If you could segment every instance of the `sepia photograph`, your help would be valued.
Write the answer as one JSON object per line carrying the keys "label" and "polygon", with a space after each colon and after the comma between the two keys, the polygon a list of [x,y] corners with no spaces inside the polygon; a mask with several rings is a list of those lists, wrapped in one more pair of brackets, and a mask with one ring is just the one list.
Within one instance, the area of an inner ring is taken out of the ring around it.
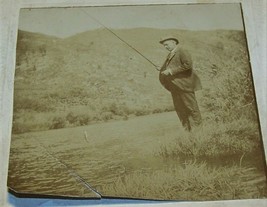
{"label": "sepia photograph", "polygon": [[237,3],[218,3],[214,4],[184,4],[100,6],[57,8],[26,8],[20,9],[17,38],[12,131],[8,171],[8,189],[14,195],[78,198],[114,198],[174,201],[207,201],[267,198],[266,169],[264,150],[249,54],[241,4]]}

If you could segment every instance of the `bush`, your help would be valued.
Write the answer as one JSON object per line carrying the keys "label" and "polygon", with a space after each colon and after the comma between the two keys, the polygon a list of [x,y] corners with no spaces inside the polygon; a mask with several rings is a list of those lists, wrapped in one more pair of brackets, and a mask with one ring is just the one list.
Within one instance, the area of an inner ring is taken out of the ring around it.
{"label": "bush", "polygon": [[25,114],[25,112],[17,112],[14,116],[13,121],[14,119],[13,124],[12,133],[15,134],[23,133],[28,132],[34,131],[47,130],[50,128],[51,124],[51,116],[55,117],[54,116],[54,113],[49,113],[45,112],[41,113],[35,112],[28,112],[28,110]]}
{"label": "bush", "polygon": [[87,125],[90,123],[91,119],[91,117],[87,114],[83,114],[78,117],[79,123],[80,126]]}
{"label": "bush", "polygon": [[79,126],[88,125],[91,121],[95,119],[95,116],[94,118],[93,114],[88,113],[79,111],[78,112],[72,111],[68,113],[66,117],[66,121],[68,122],[70,126]]}
{"label": "bush", "polygon": [[51,124],[50,129],[55,129],[64,128],[66,126],[66,122],[64,117],[58,116],[56,117],[54,117]]}
{"label": "bush", "polygon": [[66,120],[71,124],[72,124],[76,123],[78,119],[76,114],[75,116],[73,112],[69,112],[66,117]]}
{"label": "bush", "polygon": [[150,112],[144,109],[136,109],[134,113],[136,116],[143,116],[149,114]]}
{"label": "bush", "polygon": [[102,111],[105,112],[109,112],[113,114],[113,115],[122,116],[129,115],[129,111],[130,112],[127,106],[123,104],[117,103],[107,103],[107,106],[102,107]]}
{"label": "bush", "polygon": [[17,124],[17,122],[13,122],[12,129],[12,133],[14,134],[18,134],[28,132],[31,130],[29,128],[26,124],[18,122]]}
{"label": "bush", "polygon": [[161,113],[165,111],[164,110],[159,108],[157,108],[152,111],[153,114],[157,113]]}
{"label": "bush", "polygon": [[114,114],[111,112],[105,112],[107,111],[103,112],[100,114],[99,120],[106,121],[111,120],[113,118]]}
{"label": "bush", "polygon": [[14,100],[14,111],[16,112],[20,110],[28,110],[38,112],[48,112],[53,110],[53,108],[46,100],[34,98],[24,97],[16,97]]}

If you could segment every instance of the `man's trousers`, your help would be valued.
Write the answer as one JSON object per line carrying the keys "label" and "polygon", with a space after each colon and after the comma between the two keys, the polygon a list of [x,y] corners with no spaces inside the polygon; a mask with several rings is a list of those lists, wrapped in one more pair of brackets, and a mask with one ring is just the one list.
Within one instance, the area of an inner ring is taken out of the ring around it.
{"label": "man's trousers", "polygon": [[172,96],[175,110],[184,128],[189,131],[196,126],[198,126],[201,124],[202,120],[201,116],[194,92],[186,92],[179,90],[176,89],[171,91]]}

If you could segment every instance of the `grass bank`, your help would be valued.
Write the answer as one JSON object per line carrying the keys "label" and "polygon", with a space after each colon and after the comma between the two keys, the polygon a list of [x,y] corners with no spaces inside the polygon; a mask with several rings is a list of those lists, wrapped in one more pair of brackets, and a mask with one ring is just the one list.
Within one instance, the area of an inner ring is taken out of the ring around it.
{"label": "grass bank", "polygon": [[181,165],[180,164],[167,169],[150,173],[144,173],[136,172],[118,178],[116,182],[104,185],[102,187],[100,192],[102,192],[106,195],[111,195],[121,197],[127,197],[130,195],[135,198],[159,199],[177,200],[178,197],[181,200],[213,200],[236,199],[240,199],[261,198],[265,195],[266,197],[266,186],[263,185],[264,177],[259,177],[255,180],[255,169],[237,166],[212,168],[208,166],[205,162],[199,163],[190,161]]}

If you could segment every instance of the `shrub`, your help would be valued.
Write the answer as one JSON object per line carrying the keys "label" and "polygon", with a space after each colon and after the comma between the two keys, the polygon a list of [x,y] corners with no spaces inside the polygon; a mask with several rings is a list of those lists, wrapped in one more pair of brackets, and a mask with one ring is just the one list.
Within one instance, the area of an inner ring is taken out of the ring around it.
{"label": "shrub", "polygon": [[104,106],[102,109],[103,112],[109,112],[113,114],[114,115],[122,116],[127,115],[128,111],[129,112],[127,107],[125,105],[118,103],[107,103],[107,106]]}
{"label": "shrub", "polygon": [[83,114],[78,117],[79,123],[80,126],[87,125],[90,123],[91,119],[91,117],[87,114]]}
{"label": "shrub", "polygon": [[165,111],[164,110],[159,108],[157,108],[152,111],[153,114],[157,113],[161,113]]}
{"label": "shrub", "polygon": [[144,109],[136,109],[134,113],[136,116],[143,116],[149,114],[150,112]]}
{"label": "shrub", "polygon": [[78,121],[78,117],[76,114],[75,116],[73,112],[69,112],[66,117],[66,120],[71,124],[73,124],[77,122]]}
{"label": "shrub", "polygon": [[14,101],[14,111],[16,112],[20,110],[28,110],[38,112],[48,112],[53,110],[53,108],[46,100],[34,98],[24,97],[19,97],[17,96]]}
{"label": "shrub", "polygon": [[28,112],[28,110],[25,114],[25,112],[17,112],[14,116],[13,121],[14,119],[13,124],[12,133],[16,134],[34,131],[47,130],[50,128],[51,124],[51,116],[55,117],[54,116],[54,113],[50,112],[50,113],[45,112],[41,113],[33,112]]}
{"label": "shrub", "polygon": [[67,114],[66,119],[66,120],[69,124],[69,126],[79,126],[88,125],[92,120],[96,119],[95,115],[94,114],[87,111],[85,110],[87,109],[82,109],[82,111],[71,109],[74,111],[71,111]]}
{"label": "shrub", "polygon": [[26,124],[18,122],[13,122],[12,129],[12,133],[14,134],[18,134],[28,132],[30,131],[28,126]]}
{"label": "shrub", "polygon": [[53,118],[52,121],[50,128],[51,129],[55,129],[64,128],[66,126],[66,122],[64,117],[60,116],[57,116]]}

